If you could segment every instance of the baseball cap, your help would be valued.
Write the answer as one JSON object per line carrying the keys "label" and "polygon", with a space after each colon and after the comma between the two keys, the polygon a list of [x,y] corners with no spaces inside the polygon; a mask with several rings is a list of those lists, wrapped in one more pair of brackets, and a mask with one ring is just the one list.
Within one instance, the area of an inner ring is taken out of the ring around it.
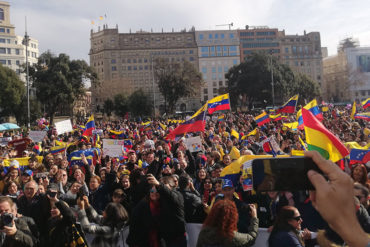
{"label": "baseball cap", "polygon": [[232,181],[228,179],[223,179],[222,185],[222,189],[223,189],[227,187],[233,188],[234,187]]}
{"label": "baseball cap", "polygon": [[31,176],[32,178],[33,174],[33,171],[28,169],[26,170],[22,173],[22,175]]}

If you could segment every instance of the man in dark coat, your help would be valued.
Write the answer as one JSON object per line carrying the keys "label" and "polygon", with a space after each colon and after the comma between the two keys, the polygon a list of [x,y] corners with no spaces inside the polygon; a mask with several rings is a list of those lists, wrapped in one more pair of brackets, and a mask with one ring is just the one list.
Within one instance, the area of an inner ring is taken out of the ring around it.
{"label": "man in dark coat", "polygon": [[160,233],[166,243],[166,247],[186,247],[187,243],[185,225],[184,202],[183,197],[180,192],[175,189],[175,185],[172,176],[166,176],[161,179],[161,184],[153,175],[149,174],[147,176],[147,180],[150,185],[155,186],[157,190],[160,195],[160,206],[161,210],[160,219]]}
{"label": "man in dark coat", "polygon": [[202,201],[201,196],[198,191],[196,191],[193,185],[191,178],[187,175],[182,175],[179,179],[179,186],[180,190],[179,190],[183,196],[184,200],[185,218],[186,222],[189,223],[203,223],[206,217],[206,214],[204,210],[204,206]]}
{"label": "man in dark coat", "polygon": [[0,196],[0,214],[3,215],[7,213],[9,217],[12,216],[14,217],[11,222],[11,226],[4,225],[1,230],[0,237],[0,246],[15,247],[31,247],[36,245],[30,229],[26,221],[22,218],[16,218],[15,216],[16,214],[13,209],[14,208],[14,203],[10,197]]}

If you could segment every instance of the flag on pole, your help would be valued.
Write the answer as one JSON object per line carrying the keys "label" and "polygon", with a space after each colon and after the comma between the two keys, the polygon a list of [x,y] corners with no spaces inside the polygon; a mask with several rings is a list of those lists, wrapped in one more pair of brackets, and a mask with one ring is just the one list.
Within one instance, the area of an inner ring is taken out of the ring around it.
{"label": "flag on pole", "polygon": [[341,142],[337,137],[328,130],[325,127],[317,118],[315,118],[312,112],[304,108],[302,110],[302,114],[304,125],[305,132],[306,136],[306,141],[308,150],[315,150],[319,152],[324,158],[329,159],[334,162],[336,162],[349,154],[349,152],[345,146]]}
{"label": "flag on pole", "polygon": [[283,106],[279,107],[276,111],[276,113],[293,113],[295,112],[296,104],[297,104],[299,95],[295,95],[286,102]]}
{"label": "flag on pole", "polygon": [[203,132],[205,129],[205,118],[207,110],[207,107],[202,107],[203,111],[194,117],[189,119],[177,127],[166,136],[166,139],[175,139],[176,137],[177,136],[192,132]]}
{"label": "flag on pole", "polygon": [[263,113],[255,117],[254,119],[259,127],[260,126],[261,126],[265,124],[266,123],[270,122],[271,119],[270,119],[269,115],[265,112],[263,112]]}
{"label": "flag on pole", "polygon": [[208,105],[208,113],[211,114],[215,112],[216,111],[226,110],[230,110],[230,107],[229,94],[222,94],[224,95],[220,95],[210,100],[209,99],[207,103]]}
{"label": "flag on pole", "polygon": [[92,136],[92,131],[95,130],[95,124],[94,117],[95,116],[91,115],[88,120],[86,124],[85,125],[85,130],[83,131],[83,135],[86,136]]}
{"label": "flag on pole", "polygon": [[370,106],[370,98],[367,98],[366,100],[362,102],[362,106],[364,110],[365,109]]}

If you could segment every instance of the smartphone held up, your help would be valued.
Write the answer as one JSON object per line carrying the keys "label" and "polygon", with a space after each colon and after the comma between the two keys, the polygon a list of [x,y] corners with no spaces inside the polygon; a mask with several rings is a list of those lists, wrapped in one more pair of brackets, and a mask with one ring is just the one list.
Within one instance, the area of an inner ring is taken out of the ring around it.
{"label": "smartphone held up", "polygon": [[323,174],[311,158],[305,157],[287,157],[285,158],[276,158],[254,159],[251,164],[252,168],[252,177],[253,189],[258,192],[269,191],[290,191],[311,190],[315,189],[308,178],[307,173],[309,170],[313,170],[319,173]]}

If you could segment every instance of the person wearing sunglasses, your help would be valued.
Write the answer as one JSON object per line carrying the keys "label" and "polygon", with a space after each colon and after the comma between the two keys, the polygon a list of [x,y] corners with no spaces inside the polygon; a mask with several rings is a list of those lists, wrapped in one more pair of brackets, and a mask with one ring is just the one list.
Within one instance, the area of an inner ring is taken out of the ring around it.
{"label": "person wearing sunglasses", "polygon": [[[268,238],[269,247],[302,247],[304,246],[304,241],[301,234],[301,224],[303,221],[299,212],[298,209],[292,206],[283,206],[279,212],[271,233],[269,239]],[[307,234],[308,230],[304,230],[303,234]]]}

